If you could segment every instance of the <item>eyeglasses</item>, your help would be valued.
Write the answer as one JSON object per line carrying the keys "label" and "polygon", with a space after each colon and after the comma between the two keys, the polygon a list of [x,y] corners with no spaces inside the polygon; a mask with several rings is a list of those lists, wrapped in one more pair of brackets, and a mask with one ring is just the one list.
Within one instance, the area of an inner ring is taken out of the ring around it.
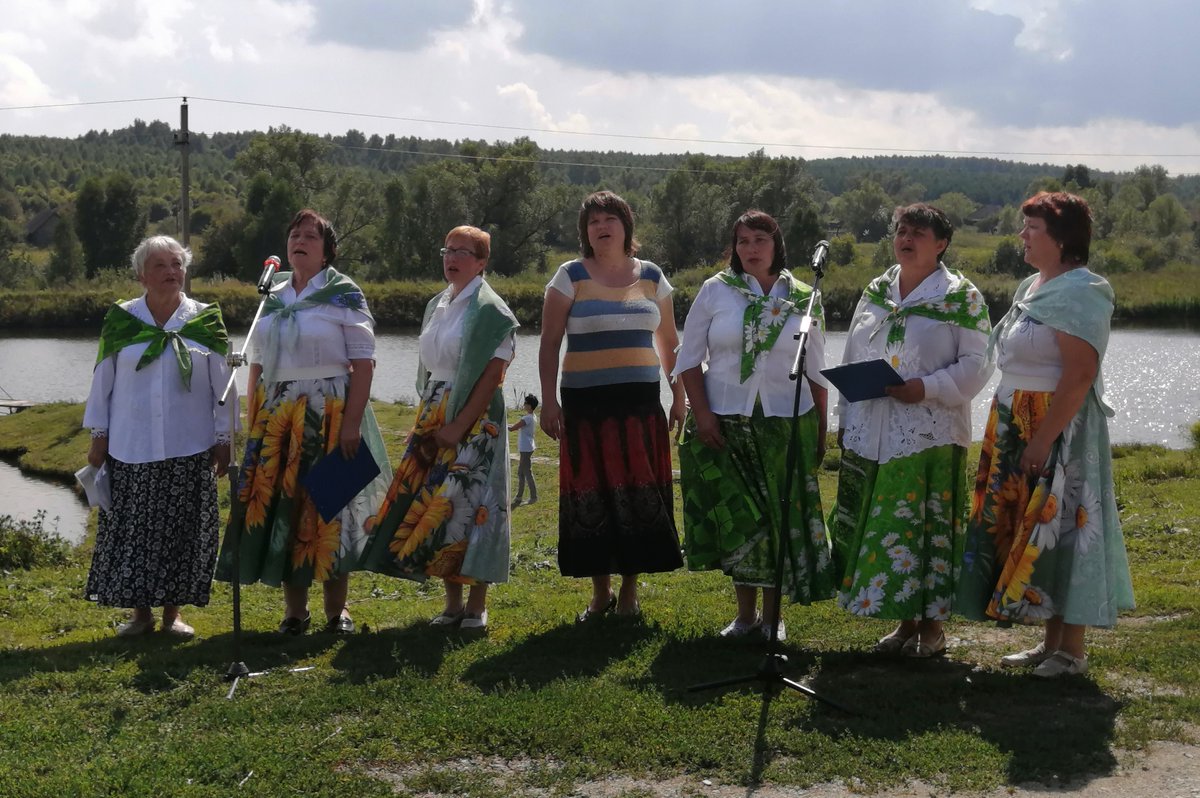
{"label": "eyeglasses", "polygon": [[444,247],[439,250],[440,255],[443,257],[476,257],[475,253],[472,249],[454,248],[448,248]]}

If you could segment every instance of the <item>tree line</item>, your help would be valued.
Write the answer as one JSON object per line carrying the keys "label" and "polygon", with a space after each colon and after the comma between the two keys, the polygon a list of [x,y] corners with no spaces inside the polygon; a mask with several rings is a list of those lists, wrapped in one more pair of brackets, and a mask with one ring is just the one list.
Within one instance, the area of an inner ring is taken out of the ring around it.
{"label": "tree line", "polygon": [[[579,200],[601,186],[623,194],[639,213],[638,235],[645,254],[671,272],[714,263],[724,255],[731,221],[748,207],[762,208],[780,220],[793,261],[802,258],[820,238],[833,238],[835,258],[850,262],[860,246],[886,239],[893,206],[923,200],[943,207],[958,227],[997,236],[982,271],[1024,273],[1017,238],[1019,201],[1036,190],[1065,188],[1085,195],[1095,212],[1096,265],[1113,272],[1160,268],[1171,262],[1200,263],[1200,177],[1170,177],[1162,166],[1148,165],[1120,174],[1093,171],[1083,164],[1063,167],[937,156],[807,160],[755,152],[743,157],[678,154],[649,155],[545,150],[526,137],[507,142],[429,140],[365,135],[353,130],[342,136],[318,136],[281,126],[265,132],[192,136],[194,274],[254,280],[264,257],[279,250],[287,222],[299,207],[313,206],[329,217],[340,235],[340,262],[358,278],[377,281],[438,277],[440,261],[435,255],[448,229],[467,222],[493,232],[492,270],[502,275],[545,270],[577,247],[576,216]],[[139,122],[128,128],[67,139],[0,135],[0,287],[35,287],[98,279],[123,267],[134,244],[149,231],[176,234],[178,225],[178,148],[167,124]],[[56,217],[52,241],[31,242],[29,224],[47,214]],[[881,245],[877,256],[886,261],[891,254]]]}

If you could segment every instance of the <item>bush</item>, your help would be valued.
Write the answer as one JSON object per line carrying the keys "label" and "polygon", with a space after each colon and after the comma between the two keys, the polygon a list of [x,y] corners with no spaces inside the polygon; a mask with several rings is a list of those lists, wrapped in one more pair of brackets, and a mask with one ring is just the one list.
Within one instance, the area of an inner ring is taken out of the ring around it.
{"label": "bush", "polygon": [[63,566],[71,560],[72,545],[56,534],[45,529],[45,510],[38,512],[33,521],[18,520],[6,515],[0,515],[0,569],[27,569],[50,566]]}

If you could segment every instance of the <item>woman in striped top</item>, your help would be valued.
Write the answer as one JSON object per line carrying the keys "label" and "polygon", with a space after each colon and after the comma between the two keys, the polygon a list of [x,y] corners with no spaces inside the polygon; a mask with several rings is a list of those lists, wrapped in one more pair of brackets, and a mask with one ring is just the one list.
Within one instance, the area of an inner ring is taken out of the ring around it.
{"label": "woman in striped top", "polygon": [[[541,424],[545,432],[560,443],[559,565],[563,575],[593,578],[592,600],[579,617],[582,622],[615,609],[618,615],[638,615],[637,573],[670,571],[683,565],[673,513],[670,430],[681,426],[685,407],[682,385],[674,384],[669,428],[659,399],[660,373],[673,369],[678,338],[670,295],[672,288],[656,265],[633,257],[638,247],[633,235],[633,214],[628,203],[610,191],[589,194],[581,206],[578,224],[582,258],[563,264],[548,285],[544,303],[539,364],[544,401]],[[560,352],[564,332],[568,348],[562,361],[561,406],[558,400]],[[612,592],[611,577],[616,572],[623,576],[619,593]]]}

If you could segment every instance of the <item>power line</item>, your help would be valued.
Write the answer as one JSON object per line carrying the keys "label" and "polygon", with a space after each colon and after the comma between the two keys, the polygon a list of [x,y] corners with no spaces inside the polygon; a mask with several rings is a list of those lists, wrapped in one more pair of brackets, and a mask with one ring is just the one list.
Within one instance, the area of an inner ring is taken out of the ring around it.
{"label": "power line", "polygon": [[[525,133],[539,133],[630,140],[655,141],[682,144],[713,144],[718,145],[880,153],[927,155],[1050,157],[1068,158],[1200,158],[1200,152],[1184,153],[1063,152],[1059,151],[991,150],[936,148],[870,147],[865,146],[679,137],[621,133],[580,131],[413,117],[366,112],[338,110],[188,95],[189,99],[221,104],[390,121],[459,127],[467,127]],[[30,110],[160,101],[185,99],[178,96],[139,98],[0,107],[0,111]]]}
{"label": "power line", "polygon": [[63,103],[0,107],[0,111],[34,110],[45,109],[77,107],[100,105],[105,105],[178,100],[180,96],[166,96],[162,97],[136,98],[110,100],[82,101]]}
{"label": "power line", "polygon": [[774,147],[871,152],[888,152],[922,154],[1002,155],[1074,157],[1108,157],[1159,158],[1200,157],[1200,153],[1077,153],[1041,151],[937,149],[917,148],[870,147],[821,144],[805,144],[699,138],[691,138],[633,134],[578,131],[420,118],[364,112],[355,112],[204,97],[192,97],[192,99],[224,104],[229,104],[285,110],[426,124],[473,127],[521,132],[530,132],[678,143],[716,144],[755,147]]}

